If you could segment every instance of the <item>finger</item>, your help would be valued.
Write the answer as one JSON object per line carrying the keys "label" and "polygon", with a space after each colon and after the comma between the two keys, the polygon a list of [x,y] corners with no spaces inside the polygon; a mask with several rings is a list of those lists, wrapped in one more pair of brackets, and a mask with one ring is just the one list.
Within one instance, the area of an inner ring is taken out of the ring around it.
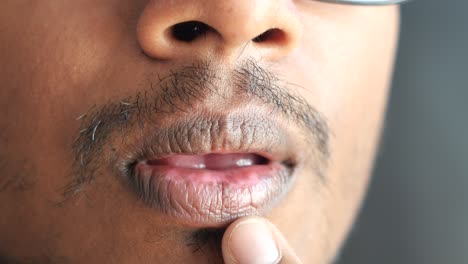
{"label": "finger", "polygon": [[222,244],[222,250],[225,263],[230,264],[268,264],[272,263],[291,264],[296,264],[301,263],[299,259],[278,229],[266,219],[258,217],[246,217],[236,221],[228,227],[223,237]]}

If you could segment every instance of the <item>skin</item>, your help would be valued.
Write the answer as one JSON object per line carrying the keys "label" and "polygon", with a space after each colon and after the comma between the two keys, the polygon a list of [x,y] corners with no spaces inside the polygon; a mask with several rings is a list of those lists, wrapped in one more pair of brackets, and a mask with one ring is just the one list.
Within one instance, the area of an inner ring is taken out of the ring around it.
{"label": "skin", "polygon": [[[0,11],[0,81],[0,172],[0,257],[15,263],[73,263],[222,263],[221,240],[196,247],[187,244],[187,235],[196,230],[173,223],[170,218],[144,205],[113,172],[109,167],[103,166],[91,184],[86,184],[69,199],[64,199],[63,189],[73,178],[72,162],[74,158],[71,147],[81,124],[74,119],[94,105],[135,94],[147,74],[160,73],[207,58],[228,69],[247,58],[254,58],[264,67],[292,85],[286,88],[304,98],[326,118],[330,133],[329,154],[322,181],[308,166],[301,169],[289,193],[265,217],[281,231],[292,249],[304,263],[329,263],[334,259],[351,227],[366,190],[382,127],[398,32],[399,15],[398,6],[367,7],[330,4],[313,1],[224,0],[186,1],[100,0],[57,1],[5,0]],[[159,38],[169,26],[194,19],[203,20],[219,33],[208,32],[201,41],[185,45],[164,41]],[[247,42],[270,28],[280,28],[284,38],[272,39],[266,46]],[[313,148],[306,140],[301,139],[300,144]],[[112,146],[118,149],[120,145],[114,142]]]}

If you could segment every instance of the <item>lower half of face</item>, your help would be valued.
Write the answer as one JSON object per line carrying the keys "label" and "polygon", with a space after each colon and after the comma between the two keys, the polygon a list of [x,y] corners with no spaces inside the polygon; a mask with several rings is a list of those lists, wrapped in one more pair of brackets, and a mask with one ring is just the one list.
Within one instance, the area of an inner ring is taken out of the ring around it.
{"label": "lower half of face", "polygon": [[134,37],[133,28],[147,1],[104,1],[100,4],[83,0],[81,4],[52,1],[46,5],[26,7],[13,1],[0,11],[1,24],[11,26],[2,36],[0,58],[8,67],[1,67],[0,170],[0,260],[30,263],[201,263],[222,262],[220,243],[223,231],[236,218],[252,214],[265,216],[278,226],[304,263],[328,263],[332,261],[348,232],[365,193],[381,131],[392,68],[398,24],[398,9],[394,7],[352,7],[315,2],[293,1],[302,29],[302,36],[288,54],[274,61],[263,59],[256,48],[246,45],[236,61],[224,60],[215,55],[187,57],[176,60],[153,60],[144,55]]}

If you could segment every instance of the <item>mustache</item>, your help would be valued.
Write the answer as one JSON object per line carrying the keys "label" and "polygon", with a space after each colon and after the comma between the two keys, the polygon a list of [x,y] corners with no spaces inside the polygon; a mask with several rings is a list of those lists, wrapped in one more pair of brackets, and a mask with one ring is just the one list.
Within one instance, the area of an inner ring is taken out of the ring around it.
{"label": "mustache", "polygon": [[63,187],[63,197],[68,198],[81,191],[85,185],[93,181],[104,162],[103,157],[104,152],[103,148],[119,136],[124,140],[127,134],[137,128],[142,129],[146,126],[158,126],[155,120],[170,116],[174,116],[192,112],[198,105],[202,104],[211,98],[218,98],[218,107],[222,107],[228,100],[230,104],[243,105],[250,103],[256,103],[269,108],[271,115],[280,115],[291,124],[303,130],[303,136],[313,144],[316,154],[316,159],[325,163],[329,155],[329,128],[326,120],[323,115],[312,106],[301,96],[286,88],[288,84],[282,81],[276,74],[265,69],[256,61],[252,59],[247,59],[234,69],[228,72],[221,72],[219,66],[208,60],[199,62],[171,71],[166,76],[151,75],[148,80],[148,88],[133,95],[99,105],[94,105],[87,111],[76,118],[80,125],[79,130],[72,145],[72,151],[74,158],[72,169],[72,179],[69,184]]}

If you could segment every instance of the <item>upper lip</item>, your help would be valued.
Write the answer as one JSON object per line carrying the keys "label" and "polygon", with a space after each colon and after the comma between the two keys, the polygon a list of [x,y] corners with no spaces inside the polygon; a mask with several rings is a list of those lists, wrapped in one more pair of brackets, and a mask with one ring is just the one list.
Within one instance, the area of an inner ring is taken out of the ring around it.
{"label": "upper lip", "polygon": [[222,114],[196,115],[178,119],[163,126],[159,126],[154,123],[143,128],[135,140],[130,136],[124,147],[123,156],[117,164],[117,169],[125,175],[131,173],[132,167],[139,162],[181,154],[188,155],[201,155],[211,153],[255,153],[271,161],[279,162],[288,167],[294,167],[299,161],[294,141],[286,129],[275,120],[260,112],[250,113]]}

